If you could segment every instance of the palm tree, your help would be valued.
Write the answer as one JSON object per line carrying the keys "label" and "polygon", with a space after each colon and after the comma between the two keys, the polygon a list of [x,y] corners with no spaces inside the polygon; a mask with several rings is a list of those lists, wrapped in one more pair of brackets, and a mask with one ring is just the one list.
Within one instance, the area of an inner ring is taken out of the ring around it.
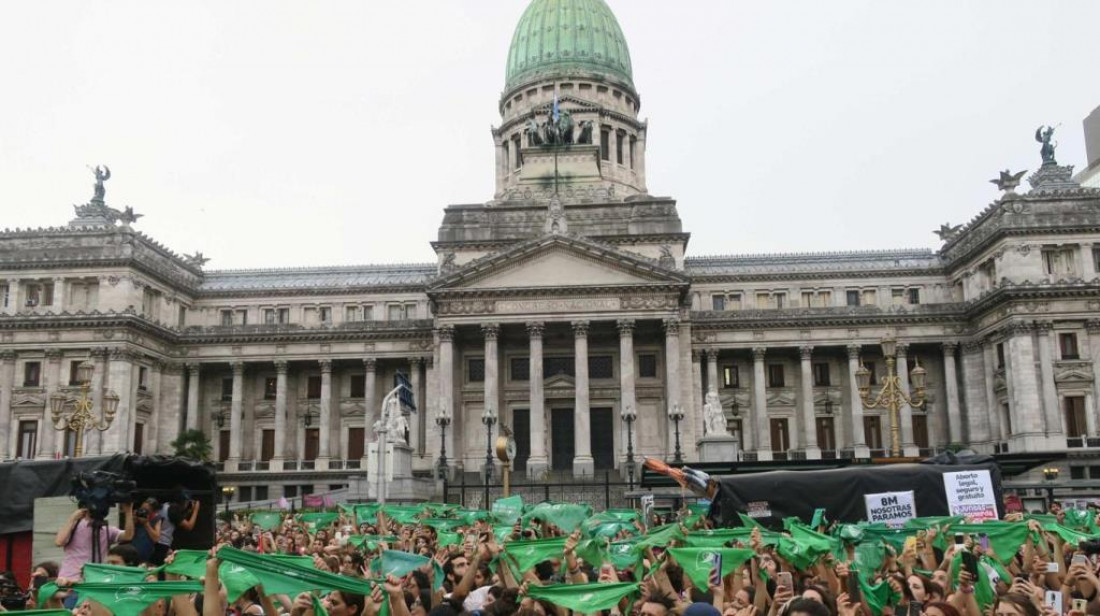
{"label": "palm tree", "polygon": [[206,435],[201,430],[195,429],[184,431],[175,441],[169,444],[175,449],[175,456],[182,457],[202,461],[208,461],[212,453],[212,447]]}

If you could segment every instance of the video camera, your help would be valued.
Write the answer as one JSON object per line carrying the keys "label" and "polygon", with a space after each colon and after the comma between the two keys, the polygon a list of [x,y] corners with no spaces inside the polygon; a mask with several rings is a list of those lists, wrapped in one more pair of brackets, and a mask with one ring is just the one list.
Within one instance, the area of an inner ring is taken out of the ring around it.
{"label": "video camera", "polygon": [[26,605],[30,597],[30,594],[22,590],[15,581],[7,577],[0,577],[0,607],[8,611],[17,611],[26,609]]}
{"label": "video camera", "polygon": [[121,475],[104,471],[92,471],[77,474],[72,479],[70,495],[80,506],[87,509],[94,520],[104,520],[108,514],[110,507],[115,504],[134,501],[137,486],[135,481]]}

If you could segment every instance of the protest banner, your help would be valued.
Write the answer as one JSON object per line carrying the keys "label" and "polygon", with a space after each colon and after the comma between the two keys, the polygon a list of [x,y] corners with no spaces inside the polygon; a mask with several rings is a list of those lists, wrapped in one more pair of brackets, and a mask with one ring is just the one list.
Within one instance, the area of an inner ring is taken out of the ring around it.
{"label": "protest banner", "polygon": [[964,516],[975,521],[981,521],[998,518],[998,512],[996,499],[989,472],[985,470],[973,470],[968,471],[944,473],[943,478],[950,514]]}
{"label": "protest banner", "polygon": [[883,523],[892,528],[897,528],[903,526],[905,522],[916,517],[916,511],[914,491],[904,491],[900,492],[890,492],[864,495],[868,523]]}

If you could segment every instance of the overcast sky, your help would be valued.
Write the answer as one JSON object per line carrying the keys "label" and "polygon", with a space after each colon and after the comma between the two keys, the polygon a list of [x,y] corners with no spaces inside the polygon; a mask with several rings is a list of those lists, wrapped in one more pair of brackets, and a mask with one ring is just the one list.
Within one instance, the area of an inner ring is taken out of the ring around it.
{"label": "overcast sky", "polygon": [[[494,158],[489,126],[499,123],[497,108],[511,33],[528,0],[262,1],[191,0],[185,1],[3,1],[0,11],[0,227],[58,226],[73,218],[72,204],[89,200],[93,180],[85,165],[109,164],[108,203],[145,214],[136,227],[178,252],[204,251],[214,269],[429,261],[444,205],[492,199]],[[944,222],[965,223],[998,195],[990,180],[1001,169],[1035,169],[1040,160],[1033,134],[1038,124],[1058,124],[1058,162],[1085,166],[1081,120],[1100,103],[1100,1],[866,0],[792,1],[608,0],[626,34],[649,133],[647,168],[650,193],[676,197],[693,255],[939,246],[931,231]]]}

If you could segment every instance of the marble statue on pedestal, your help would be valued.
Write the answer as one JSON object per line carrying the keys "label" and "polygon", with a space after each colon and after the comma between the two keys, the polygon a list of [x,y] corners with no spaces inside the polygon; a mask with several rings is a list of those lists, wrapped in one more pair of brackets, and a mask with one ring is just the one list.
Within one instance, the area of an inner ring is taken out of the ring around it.
{"label": "marble statue on pedestal", "polygon": [[711,436],[728,434],[728,428],[724,412],[718,394],[711,392],[706,394],[704,407],[703,408],[705,433]]}

